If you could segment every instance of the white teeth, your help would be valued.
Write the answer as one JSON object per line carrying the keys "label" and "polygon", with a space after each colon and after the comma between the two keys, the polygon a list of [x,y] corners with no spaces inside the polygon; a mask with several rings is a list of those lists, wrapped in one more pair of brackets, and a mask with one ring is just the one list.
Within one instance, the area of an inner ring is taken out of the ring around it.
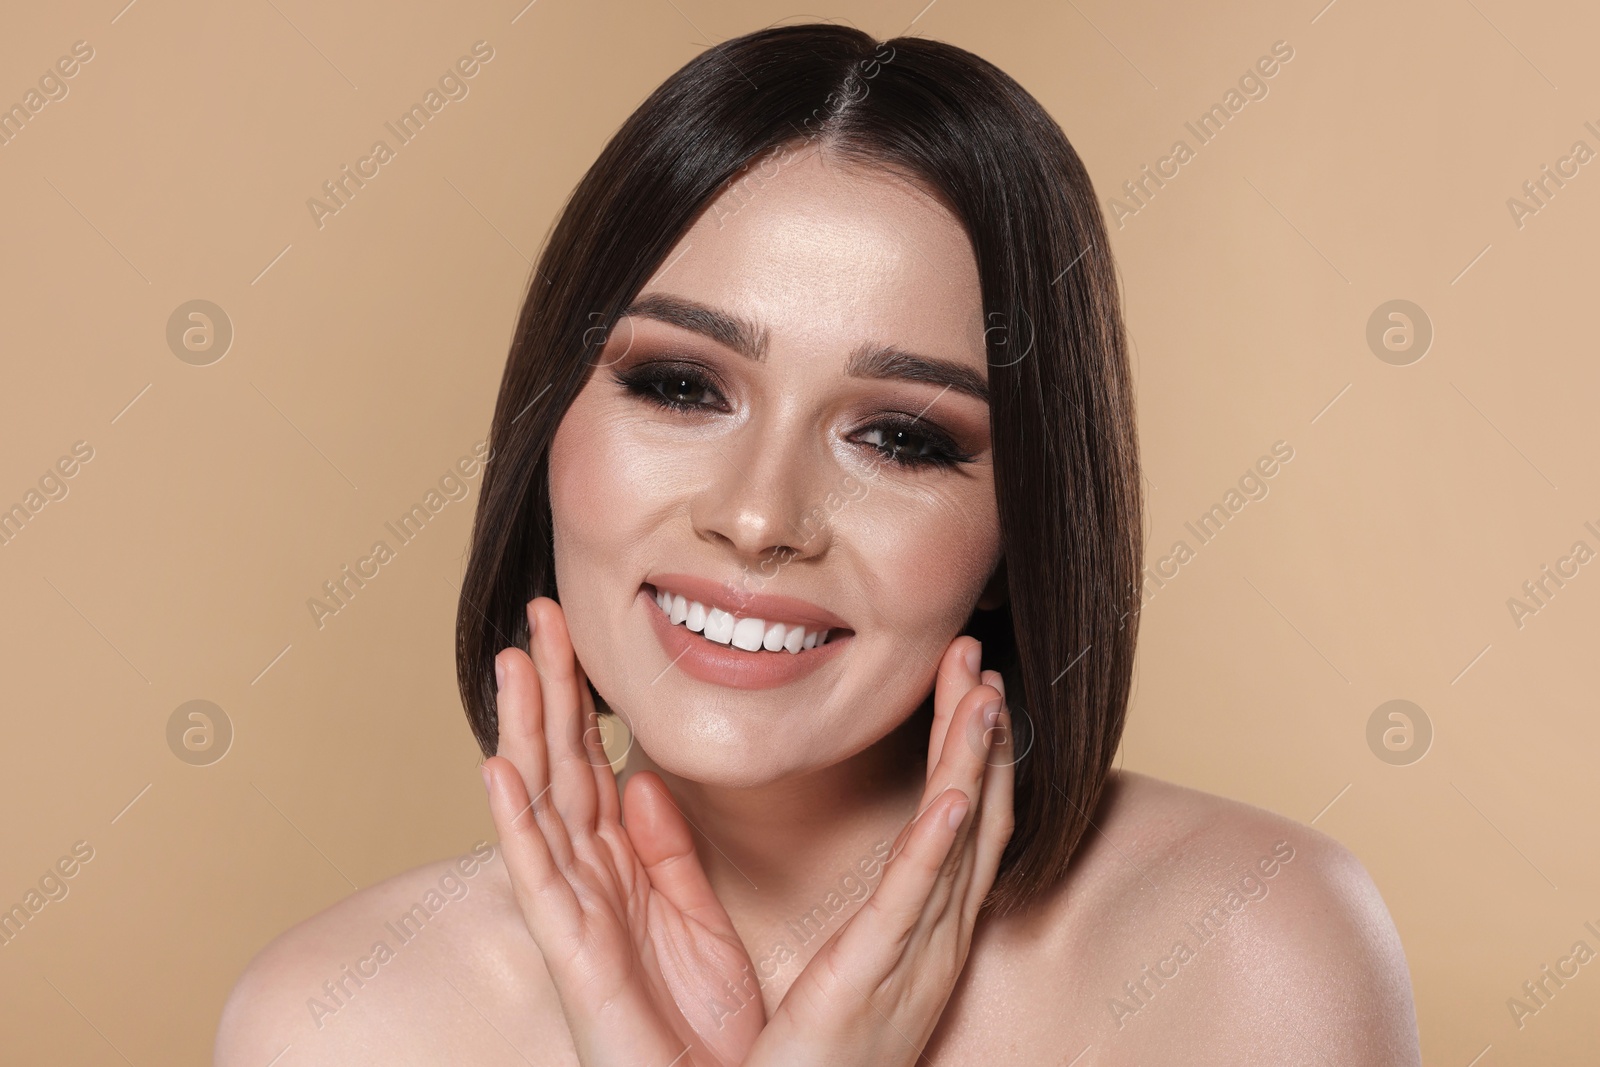
{"label": "white teeth", "polygon": [[706,622],[703,634],[709,640],[723,644],[730,644],[736,621],[733,615],[718,608],[712,607],[707,612]]}
{"label": "white teeth", "polygon": [[657,590],[655,596],[656,604],[673,625],[684,624],[690,631],[702,633],[708,640],[750,651],[786,651],[792,654],[827,643],[831,630],[808,631],[802,626],[750,617],[739,618],[727,612],[664,590]]}
{"label": "white teeth", "polygon": [[762,619],[756,618],[741,618],[733,625],[731,644],[747,651],[754,651],[762,649],[766,627]]}
{"label": "white teeth", "polygon": [[786,635],[783,623],[774,622],[767,626],[764,635],[762,646],[766,651],[777,651],[782,648]]}

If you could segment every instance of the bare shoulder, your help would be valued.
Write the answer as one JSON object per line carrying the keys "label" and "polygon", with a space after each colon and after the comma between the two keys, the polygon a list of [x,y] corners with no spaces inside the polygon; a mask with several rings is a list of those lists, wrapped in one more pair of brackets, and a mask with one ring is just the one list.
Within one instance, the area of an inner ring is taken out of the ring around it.
{"label": "bare shoulder", "polygon": [[497,849],[482,843],[470,854],[414,868],[357,892],[284,932],[260,951],[241,974],[222,1012],[213,1053],[216,1067],[262,1067],[282,1056],[284,1065],[440,1062],[567,1064],[576,1062],[542,961],[517,912]]}
{"label": "bare shoulder", "polygon": [[1001,938],[1057,978],[1052,993],[1063,1045],[1096,1050],[1079,1067],[1152,1061],[1197,1064],[1370,1064],[1421,1065],[1409,973],[1396,929],[1374,882],[1355,855],[1328,835],[1266,810],[1136,773],[1114,772],[1064,885]]}
{"label": "bare shoulder", "polygon": [[1183,1052],[1186,1062],[1421,1064],[1409,974],[1395,927],[1375,883],[1358,859],[1339,842],[1318,830],[1257,807],[1139,774],[1119,772],[1113,775],[1091,834],[1104,874],[1090,890],[1102,912],[1127,915],[1123,946],[1110,954],[1120,965],[1099,997],[1108,1034],[1124,1035],[1130,1048],[1165,1054]]}

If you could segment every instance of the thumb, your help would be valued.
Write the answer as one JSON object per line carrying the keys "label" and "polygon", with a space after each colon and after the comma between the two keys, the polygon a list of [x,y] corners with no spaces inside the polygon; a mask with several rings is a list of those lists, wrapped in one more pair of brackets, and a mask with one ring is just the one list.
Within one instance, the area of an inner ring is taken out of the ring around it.
{"label": "thumb", "polygon": [[625,787],[623,801],[624,826],[636,854],[647,871],[653,888],[682,913],[694,919],[715,934],[737,936],[725,909],[713,890],[698,857],[689,825],[661,778],[653,772],[641,771],[630,777]]}

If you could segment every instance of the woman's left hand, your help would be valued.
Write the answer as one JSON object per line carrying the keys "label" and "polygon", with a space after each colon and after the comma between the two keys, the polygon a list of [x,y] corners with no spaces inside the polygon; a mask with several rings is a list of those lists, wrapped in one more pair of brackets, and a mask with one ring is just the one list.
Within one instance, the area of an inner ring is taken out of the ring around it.
{"label": "woman's left hand", "polygon": [[978,910],[994,880],[1001,853],[1012,833],[1013,744],[1000,674],[976,669],[979,644],[962,636],[945,651],[936,684],[926,786],[917,815],[904,830],[876,891],[805,966],[753,1046],[744,1067],[782,1067],[819,1064],[888,1067],[917,1064],[965,965]]}

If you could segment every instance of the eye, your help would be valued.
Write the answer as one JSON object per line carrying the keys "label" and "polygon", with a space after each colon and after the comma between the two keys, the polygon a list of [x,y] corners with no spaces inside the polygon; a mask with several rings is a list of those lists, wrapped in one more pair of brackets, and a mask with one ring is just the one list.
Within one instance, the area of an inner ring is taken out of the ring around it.
{"label": "eye", "polygon": [[876,423],[860,433],[859,438],[882,455],[888,461],[904,468],[951,468],[970,460],[971,456],[962,452],[947,435],[923,420],[909,419],[904,420],[894,419]]}
{"label": "eye", "polygon": [[[883,419],[858,432],[854,437],[890,463],[904,469],[952,468],[971,460],[972,456],[962,451],[947,434],[926,420],[910,416]],[[726,403],[712,379],[704,370],[688,364],[654,363],[616,375],[616,381],[624,388],[644,401],[665,409],[683,412],[724,411]]]}
{"label": "eye", "polygon": [[669,409],[683,411],[720,409],[721,395],[705,373],[691,366],[676,364],[653,364],[630,373],[618,375],[617,380],[624,388],[647,402]]}

